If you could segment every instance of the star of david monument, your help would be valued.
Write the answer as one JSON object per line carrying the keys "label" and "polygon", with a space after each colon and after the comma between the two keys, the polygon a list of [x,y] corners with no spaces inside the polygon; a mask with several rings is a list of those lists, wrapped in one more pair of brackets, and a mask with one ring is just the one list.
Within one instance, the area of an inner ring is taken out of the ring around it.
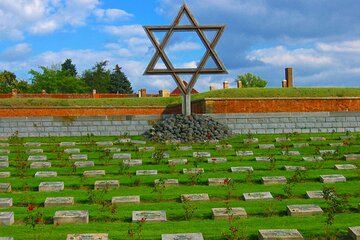
{"label": "star of david monument", "polygon": [[[181,92],[182,96],[182,114],[187,115],[191,115],[191,92],[198,79],[201,74],[223,74],[227,72],[224,66],[215,50],[215,48],[225,28],[225,25],[199,25],[186,4],[183,4],[173,22],[171,26],[143,26],[156,51],[145,71],[143,75],[171,75]],[[206,50],[196,68],[175,68],[166,53],[165,49],[174,32],[195,32],[203,44]],[[181,78],[181,75],[190,75],[190,80],[187,86],[186,86]],[[165,68],[157,68],[156,66],[160,59],[161,59],[165,66]],[[164,33],[164,36],[161,40],[156,38],[155,33]],[[180,21],[185,17],[189,20],[189,24],[183,25]],[[211,59],[216,67],[206,67],[207,63]],[[213,38],[208,37],[208,33],[214,33]]]}

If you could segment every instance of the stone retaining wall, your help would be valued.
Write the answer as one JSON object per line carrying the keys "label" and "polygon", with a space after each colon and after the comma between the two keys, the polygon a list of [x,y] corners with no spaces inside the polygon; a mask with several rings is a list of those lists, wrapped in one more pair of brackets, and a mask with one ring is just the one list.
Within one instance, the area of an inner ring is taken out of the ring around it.
{"label": "stone retaining wall", "polygon": [[[100,116],[90,117],[86,116],[70,117],[4,117],[0,118],[0,137],[8,137],[18,130],[19,136],[30,137],[53,136],[78,136],[90,134],[101,136],[112,136],[121,135],[126,133],[132,135],[140,135],[163,117],[168,115],[152,115],[144,116],[136,115],[134,116]],[[236,133],[240,133],[245,134],[249,132],[262,134],[289,133],[293,132],[304,133],[330,132],[334,131],[339,132],[344,132],[348,131],[355,132],[360,132],[360,112],[317,112],[307,113],[268,113],[228,114],[208,114],[220,122],[226,124]]]}

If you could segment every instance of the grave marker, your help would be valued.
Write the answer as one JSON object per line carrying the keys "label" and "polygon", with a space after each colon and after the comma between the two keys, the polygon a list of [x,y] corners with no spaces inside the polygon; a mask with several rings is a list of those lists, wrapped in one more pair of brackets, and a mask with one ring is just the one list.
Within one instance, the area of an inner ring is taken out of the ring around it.
{"label": "grave marker", "polygon": [[59,145],[61,147],[72,147],[76,145],[76,143],[74,142],[60,142]]}
{"label": "grave marker", "polygon": [[84,160],[84,161],[88,160],[88,158],[87,154],[71,154],[69,158],[69,160]]}
{"label": "grave marker", "polygon": [[245,166],[243,167],[231,167],[231,172],[252,172],[254,171],[253,167],[249,166]]}
{"label": "grave marker", "polygon": [[145,221],[143,220],[150,222],[162,222],[167,221],[166,214],[166,212],[164,211],[133,211],[132,214],[132,221]]}
{"label": "grave marker", "polygon": [[120,154],[118,153],[113,155],[113,159],[131,159],[131,154],[127,153],[124,153]]}
{"label": "grave marker", "polygon": [[308,216],[312,215],[321,214],[323,213],[323,210],[316,204],[300,204],[296,205],[288,205],[287,207],[287,211],[289,215],[294,216]]}
{"label": "grave marker", "polygon": [[220,150],[232,150],[233,148],[234,147],[230,144],[225,144],[223,145],[216,145],[215,149],[219,151]]}
{"label": "grave marker", "polygon": [[53,216],[53,221],[55,225],[68,224],[88,224],[89,222],[89,215],[87,210],[67,210],[65,211],[56,211],[54,217]]}
{"label": "grave marker", "polygon": [[181,194],[181,198],[182,202],[187,201],[185,200],[193,202],[194,201],[209,201],[210,199],[208,194]]}
{"label": "grave marker", "polygon": [[[163,152],[162,154],[162,158],[170,158],[170,154],[168,153]],[[152,158],[156,158],[155,157],[157,153],[153,153],[152,156]]]}
{"label": "grave marker", "polygon": [[30,168],[33,169],[45,168],[49,168],[51,167],[51,163],[49,162],[33,162],[30,164]]}
{"label": "grave marker", "polygon": [[107,233],[98,233],[94,234],[68,234],[66,240],[109,240],[108,235]]}
{"label": "grave marker", "polygon": [[139,147],[138,150],[140,152],[151,152],[155,151],[155,147]]}
{"label": "grave marker", "polygon": [[3,225],[12,225],[14,222],[14,212],[0,212],[0,226]]}
{"label": "grave marker", "polygon": [[108,152],[112,153],[117,152],[121,152],[121,149],[119,148],[106,148],[105,147],[104,152]]}
{"label": "grave marker", "polygon": [[39,192],[47,192],[56,191],[60,191],[64,190],[64,182],[41,182],[38,187]]}
{"label": "grave marker", "polygon": [[136,160],[123,160],[123,164],[129,166],[141,166],[142,164],[142,160],[138,159],[134,159]]}
{"label": "grave marker", "polygon": [[7,178],[11,176],[11,172],[0,172],[0,178]]}
{"label": "grave marker", "polygon": [[157,170],[136,170],[136,174],[137,176],[150,175],[157,175]]}
{"label": "grave marker", "polygon": [[259,230],[259,239],[262,240],[278,240],[282,239],[291,240],[301,240],[305,239],[303,237],[297,229],[266,229],[264,230]]}
{"label": "grave marker", "polygon": [[43,153],[43,149],[29,149],[25,152],[28,154],[42,154]]}
{"label": "grave marker", "polygon": [[180,146],[179,145],[178,150],[183,151],[191,151],[193,149],[192,146]]}
{"label": "grave marker", "polygon": [[113,142],[109,141],[103,141],[99,142],[96,142],[96,145],[99,147],[106,147],[113,146]]}
{"label": "grave marker", "polygon": [[9,147],[11,145],[8,143],[0,143],[0,147]]}
{"label": "grave marker", "polygon": [[80,149],[78,148],[67,148],[69,149],[64,149],[64,153],[69,154],[76,154],[80,153]]}
{"label": "grave marker", "polygon": [[39,171],[35,173],[35,177],[37,178],[52,177],[57,177],[57,172],[51,171]]}
{"label": "grave marker", "polygon": [[227,162],[227,158],[208,158],[208,163],[223,163]]}
{"label": "grave marker", "polygon": [[348,154],[344,155],[344,156],[346,160],[346,161],[355,160],[360,160],[360,154]]}
{"label": "grave marker", "polygon": [[179,233],[175,234],[162,234],[161,237],[162,240],[204,240],[202,233]]}
{"label": "grave marker", "polygon": [[273,199],[273,197],[270,192],[254,192],[252,193],[244,193],[243,196],[245,201],[260,200],[269,200]]}
{"label": "grave marker", "polygon": [[255,160],[259,162],[270,162],[271,160],[271,158],[269,157],[255,157]]}
{"label": "grave marker", "polygon": [[140,196],[118,196],[116,197],[112,197],[112,204],[128,204],[130,203],[135,204],[139,204],[140,202]]}
{"label": "grave marker", "polygon": [[30,161],[45,161],[47,160],[47,156],[45,155],[31,155],[33,156],[29,156],[27,160]]}
{"label": "grave marker", "polygon": [[11,184],[9,183],[0,183],[0,192],[11,192],[12,188],[11,190]]}
{"label": "grave marker", "polygon": [[171,159],[173,160],[168,160],[168,164],[171,165],[187,164],[188,164],[188,160],[186,159]]}
{"label": "grave marker", "polygon": [[101,180],[99,181],[95,181],[94,188],[96,190],[102,190],[104,189],[109,190],[114,189],[118,189],[120,185],[118,180]]}
{"label": "grave marker", "polygon": [[106,172],[105,174],[105,170],[91,170],[89,171],[84,171],[83,174],[84,177],[96,177],[105,176]]}
{"label": "grave marker", "polygon": [[95,165],[93,161],[77,161],[79,162],[75,162],[74,165],[74,166],[78,168],[83,167],[94,167]]}
{"label": "grave marker", "polygon": [[300,154],[300,152],[298,151],[282,151],[282,155],[295,156],[299,156]]}
{"label": "grave marker", "polygon": [[349,235],[353,238],[351,239],[360,240],[360,226],[356,226],[354,227],[349,227],[348,231]]}
{"label": "grave marker", "polygon": [[301,166],[284,166],[284,169],[287,171],[294,171],[299,170],[304,171],[307,169],[305,167]]}
{"label": "grave marker", "polygon": [[221,219],[225,219],[241,217],[247,218],[247,214],[244,208],[212,208],[212,214],[214,219],[217,220]]}
{"label": "grave marker", "polygon": [[329,175],[320,175],[320,181],[324,183],[329,183],[342,182],[346,182],[346,178],[343,175],[339,174],[333,174]]}
{"label": "grave marker", "polygon": [[295,148],[302,148],[307,147],[310,145],[307,143],[294,143],[293,146]]}
{"label": "grave marker", "polygon": [[243,142],[246,144],[254,144],[259,142],[258,138],[246,138],[248,139],[244,139]]}
{"label": "grave marker", "polygon": [[206,158],[211,157],[211,153],[207,152],[193,152],[193,157],[203,158],[208,157]]}
{"label": "grave marker", "polygon": [[39,142],[27,142],[23,144],[25,145],[23,146],[28,147],[41,147],[41,143]]}
{"label": "grave marker", "polygon": [[0,208],[9,208],[13,206],[13,199],[11,198],[0,198]]}
{"label": "grave marker", "polygon": [[48,197],[45,199],[44,206],[46,207],[63,206],[70,206],[74,205],[74,197]]}
{"label": "grave marker", "polygon": [[306,194],[307,198],[312,199],[320,199],[324,198],[324,196],[323,191],[318,190],[316,191],[307,191]]}
{"label": "grave marker", "polygon": [[0,168],[8,168],[9,166],[9,162],[0,162]]}
{"label": "grave marker", "polygon": [[0,237],[0,240],[14,240],[14,238],[12,237]]}
{"label": "grave marker", "polygon": [[355,138],[354,136],[340,136],[340,140],[351,140]]}
{"label": "grave marker", "polygon": [[352,164],[335,164],[335,169],[340,170],[352,170],[357,169],[357,166],[356,166]]}
{"label": "grave marker", "polygon": [[189,169],[183,169],[183,174],[200,174],[204,173],[204,169],[202,168],[191,168]]}
{"label": "grave marker", "polygon": [[253,151],[236,151],[236,156],[253,156],[253,154],[254,156]]}
{"label": "grave marker", "polygon": [[231,178],[208,178],[208,185],[211,186],[223,186],[227,185],[232,181]]}
{"label": "grave marker", "polygon": [[326,138],[322,137],[310,137],[310,140],[313,141],[326,141]]}
{"label": "grave marker", "polygon": [[334,155],[336,152],[336,150],[319,150],[320,154],[323,155]]}
{"label": "grave marker", "polygon": [[8,156],[0,156],[0,161],[5,161],[5,162],[9,161],[9,160]]}
{"label": "grave marker", "polygon": [[135,145],[146,145],[146,141],[136,140],[131,140],[131,143]]}
{"label": "grave marker", "polygon": [[261,178],[264,185],[281,184],[286,184],[287,182],[286,178],[283,176],[265,176]]}
{"label": "grave marker", "polygon": [[337,147],[344,146],[344,144],[342,143],[329,143],[329,146],[332,147]]}
{"label": "grave marker", "polygon": [[120,138],[118,141],[118,142],[123,144],[126,143],[130,143],[131,141],[131,139],[129,138]]}
{"label": "grave marker", "polygon": [[279,143],[292,141],[288,138],[275,138],[275,141]]}
{"label": "grave marker", "polygon": [[10,150],[8,150],[0,149],[0,154],[10,154]]}
{"label": "grave marker", "polygon": [[274,144],[260,144],[258,145],[259,149],[274,149],[275,148]]}
{"label": "grave marker", "polygon": [[[163,179],[164,185],[166,187],[174,186],[178,186],[179,184],[179,183],[178,179]],[[155,179],[154,182],[155,185],[160,183],[160,179]]]}
{"label": "grave marker", "polygon": [[324,159],[322,157],[318,156],[312,156],[310,157],[303,157],[303,160],[306,161],[311,161],[309,162],[318,161],[323,161]]}

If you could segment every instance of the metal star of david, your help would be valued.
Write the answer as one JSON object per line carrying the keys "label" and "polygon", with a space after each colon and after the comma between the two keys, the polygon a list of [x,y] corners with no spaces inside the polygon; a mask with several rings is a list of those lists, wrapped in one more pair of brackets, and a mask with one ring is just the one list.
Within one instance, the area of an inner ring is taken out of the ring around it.
{"label": "metal star of david", "polygon": [[[220,38],[225,28],[225,25],[204,25],[200,26],[190,11],[187,5],[185,3],[180,9],[180,10],[171,26],[145,26],[144,29],[156,49],[155,53],[145,71],[144,74],[149,75],[171,75],[175,81],[183,95],[189,96],[200,74],[214,74],[227,73],[225,68],[214,49]],[[206,51],[201,60],[197,68],[175,68],[169,59],[164,50],[173,33],[174,32],[196,32],[206,49]],[[192,75],[191,79],[188,85],[186,86],[179,76],[181,74],[188,74]],[[155,69],[155,66],[160,58],[161,58],[167,69]],[[162,32],[166,33],[163,39],[158,42],[153,32]],[[207,61],[212,58],[217,68],[205,68]],[[181,20],[185,15],[189,18],[190,25],[180,25]],[[215,32],[214,38],[210,42],[205,33],[207,31]]]}

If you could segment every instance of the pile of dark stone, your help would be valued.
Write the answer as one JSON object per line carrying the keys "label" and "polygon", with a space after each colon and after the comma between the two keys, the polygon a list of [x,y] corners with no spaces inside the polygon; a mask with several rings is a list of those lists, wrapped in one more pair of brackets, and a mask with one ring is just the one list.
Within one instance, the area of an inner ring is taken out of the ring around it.
{"label": "pile of dark stone", "polygon": [[231,132],[227,126],[220,123],[208,116],[198,115],[192,115],[188,116],[180,115],[171,115],[170,117],[166,118],[150,128],[149,130],[144,133],[145,137],[153,141],[160,142],[180,142],[184,143],[201,142],[212,140],[219,140],[228,138],[231,136]]}

